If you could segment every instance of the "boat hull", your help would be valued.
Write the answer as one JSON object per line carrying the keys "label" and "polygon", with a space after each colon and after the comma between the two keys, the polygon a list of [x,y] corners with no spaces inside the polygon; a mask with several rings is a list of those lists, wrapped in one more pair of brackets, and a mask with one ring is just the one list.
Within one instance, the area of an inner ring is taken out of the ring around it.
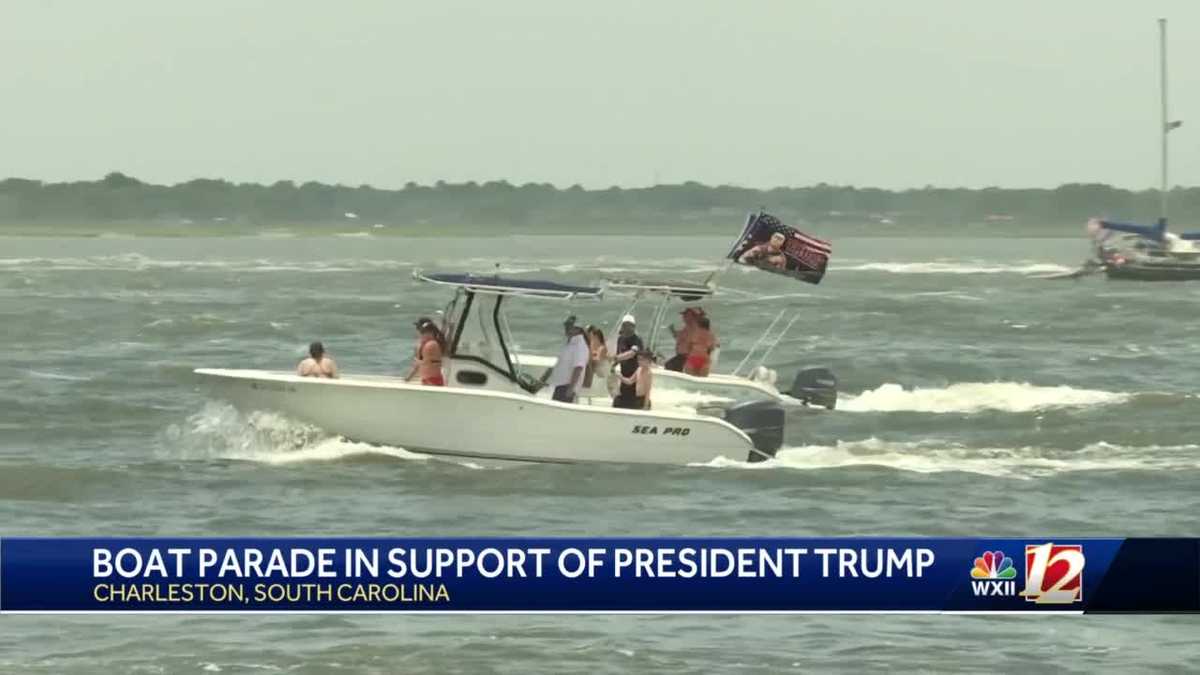
{"label": "boat hull", "polygon": [[200,369],[195,372],[220,397],[244,411],[273,411],[360,442],[401,447],[430,454],[507,462],[581,463],[586,462],[681,465],[708,462],[721,457],[743,461],[766,456],[753,448],[751,437],[722,419],[694,414],[628,410],[566,404],[519,394],[452,387],[428,387],[406,383],[398,378],[345,376],[336,380],[299,377],[291,373],[251,370]]}
{"label": "boat hull", "polygon": [[1105,265],[1104,272],[1109,279],[1120,280],[1149,281],[1189,281],[1200,280],[1200,264],[1190,263],[1166,263],[1144,264],[1135,263],[1115,264],[1110,263]]}

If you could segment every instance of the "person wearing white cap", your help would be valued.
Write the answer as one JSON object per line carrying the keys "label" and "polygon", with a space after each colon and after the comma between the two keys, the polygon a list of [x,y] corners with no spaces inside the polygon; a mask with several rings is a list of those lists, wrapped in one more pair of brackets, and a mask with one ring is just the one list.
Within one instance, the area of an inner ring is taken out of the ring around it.
{"label": "person wearing white cap", "polygon": [[[632,378],[638,368],[636,357],[639,351],[643,351],[645,347],[640,337],[636,333],[636,320],[632,314],[627,314],[622,318],[618,336],[616,354],[614,358],[620,371],[621,376],[625,378]],[[622,382],[617,394],[614,398],[613,407],[620,408],[641,408],[638,402],[635,385]]]}

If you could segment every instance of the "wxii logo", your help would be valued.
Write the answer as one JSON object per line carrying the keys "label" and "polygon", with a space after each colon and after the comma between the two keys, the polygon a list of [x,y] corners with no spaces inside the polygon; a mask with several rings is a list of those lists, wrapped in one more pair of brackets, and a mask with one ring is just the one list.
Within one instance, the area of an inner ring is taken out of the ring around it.
{"label": "wxii logo", "polygon": [[1013,596],[1017,594],[1015,578],[1017,573],[1012,558],[998,551],[988,551],[975,558],[973,567],[970,574],[972,579],[971,585],[974,596]]}

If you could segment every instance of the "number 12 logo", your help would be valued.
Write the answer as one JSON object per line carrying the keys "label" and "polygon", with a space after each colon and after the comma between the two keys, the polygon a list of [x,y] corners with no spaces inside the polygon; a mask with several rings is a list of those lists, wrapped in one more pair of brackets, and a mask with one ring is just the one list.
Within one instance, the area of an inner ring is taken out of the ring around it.
{"label": "number 12 logo", "polygon": [[1027,601],[1043,604],[1069,604],[1082,601],[1082,576],[1085,560],[1081,544],[1067,545],[1047,543],[1039,545],[1026,545],[1025,553],[1026,563],[1026,581],[1025,588],[1021,593]]}

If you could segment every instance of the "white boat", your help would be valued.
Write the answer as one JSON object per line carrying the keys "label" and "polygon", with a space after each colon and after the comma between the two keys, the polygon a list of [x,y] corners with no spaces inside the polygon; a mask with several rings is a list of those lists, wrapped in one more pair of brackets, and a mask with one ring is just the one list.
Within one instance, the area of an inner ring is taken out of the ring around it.
{"label": "white boat", "polygon": [[[827,367],[804,368],[794,376],[792,388],[783,393],[775,387],[777,373],[764,365],[767,358],[801,315],[782,309],[744,358],[731,373],[714,373],[701,377],[656,366],[654,372],[656,390],[672,390],[695,394],[701,408],[750,401],[769,401],[819,406],[833,410],[837,397],[837,379]],[[640,324],[649,328],[641,334],[647,347],[654,350],[671,319],[669,312],[676,303],[693,303],[711,299],[716,294],[716,286],[710,283],[637,279],[613,279],[606,284],[609,289],[632,294],[632,301],[619,316],[634,314],[642,301],[657,299],[651,319]],[[516,357],[523,367],[542,370],[552,367],[556,358],[552,356],[533,354],[521,354]],[[598,374],[584,394],[600,402],[609,396],[605,374]],[[619,318],[609,334],[609,352],[615,352],[614,338],[621,322]],[[718,355],[715,351],[712,365],[717,366]]]}
{"label": "white boat", "polygon": [[435,387],[409,383],[398,377],[371,375],[344,375],[338,379],[305,378],[289,372],[203,368],[195,371],[220,396],[244,411],[274,411],[356,441],[395,446],[427,454],[504,462],[689,464],[709,462],[720,457],[757,462],[772,457],[783,442],[784,410],[772,402],[749,403],[725,409],[720,417],[684,411],[634,410],[562,403],[537,396],[538,384],[517,366],[508,346],[513,343],[503,308],[508,297],[569,299],[601,296],[600,288],[465,274],[417,274],[420,280],[454,288],[455,294],[443,316],[449,345],[444,367],[448,387]]}

